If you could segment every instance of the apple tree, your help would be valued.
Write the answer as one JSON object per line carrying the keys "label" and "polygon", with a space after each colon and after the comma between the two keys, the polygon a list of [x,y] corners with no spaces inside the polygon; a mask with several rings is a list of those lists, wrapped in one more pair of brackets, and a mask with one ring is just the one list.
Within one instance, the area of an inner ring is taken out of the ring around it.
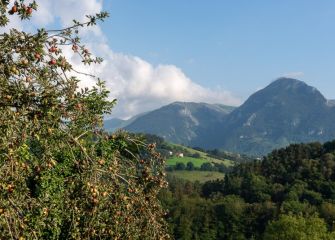
{"label": "apple tree", "polygon": [[[65,51],[72,51],[80,57],[83,65],[98,64],[103,60],[94,56],[82,43],[79,36],[80,29],[92,26],[109,16],[105,11],[88,17],[86,22],[74,21],[72,26],[58,30],[37,29],[34,33],[14,29],[0,34],[0,239],[168,239],[167,228],[163,217],[165,213],[156,197],[159,190],[166,185],[164,174],[164,162],[152,144],[147,145],[135,136],[124,132],[109,134],[103,131],[103,114],[109,114],[116,102],[108,100],[108,92],[103,81],[86,73],[78,72],[65,57]],[[9,14],[28,22],[32,14],[38,14],[36,1],[19,0],[14,1],[0,0],[0,25],[4,28],[9,22]],[[96,85],[92,88],[79,89],[78,84],[82,73],[96,80]]]}

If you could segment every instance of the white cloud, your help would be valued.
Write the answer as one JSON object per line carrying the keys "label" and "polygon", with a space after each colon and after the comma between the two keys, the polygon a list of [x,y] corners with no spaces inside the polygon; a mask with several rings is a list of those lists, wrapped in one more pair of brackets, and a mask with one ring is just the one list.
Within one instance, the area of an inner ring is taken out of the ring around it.
{"label": "white cloud", "polygon": [[154,66],[140,58],[123,54],[108,51],[108,56],[105,56],[105,61],[102,67],[102,75],[106,81],[111,90],[111,96],[117,98],[119,103],[115,110],[115,115],[123,117],[127,117],[156,108],[174,101],[189,101],[215,103],[222,103],[230,105],[238,105],[241,101],[233,96],[229,92],[221,90],[213,90],[205,88],[191,81],[180,69],[173,65],[162,65]]}
{"label": "white cloud", "polygon": [[85,20],[85,16],[94,14],[102,10],[102,0],[79,0],[81,1],[75,0],[38,0],[38,14],[34,14],[32,19],[35,24],[44,26],[53,23],[56,19],[60,20],[60,24],[63,26],[66,26],[72,23],[72,20],[75,19],[80,21]]}
{"label": "white cloud", "polygon": [[[101,65],[88,67],[81,64],[79,59],[75,57],[71,51],[66,51],[66,55],[76,69],[83,72],[87,72],[95,74],[105,80],[111,92],[111,98],[118,98],[118,103],[113,113],[113,116],[126,118],[142,112],[151,110],[174,101],[192,101],[199,102],[220,103],[230,105],[239,105],[241,101],[228,92],[223,90],[212,90],[201,86],[194,82],[183,73],[181,69],[173,65],[162,65],[154,66],[148,62],[138,57],[115,52],[108,46],[106,38],[99,27],[94,28],[83,32],[83,40],[94,53],[100,56],[104,57],[105,61]],[[67,26],[72,23],[72,19],[84,20],[86,14],[93,14],[102,10],[102,0],[60,0],[56,1],[52,0],[42,0],[38,2],[39,6],[39,12],[33,18],[33,22],[35,26]],[[81,76],[82,81],[80,86],[92,86],[95,82],[89,77]]]}

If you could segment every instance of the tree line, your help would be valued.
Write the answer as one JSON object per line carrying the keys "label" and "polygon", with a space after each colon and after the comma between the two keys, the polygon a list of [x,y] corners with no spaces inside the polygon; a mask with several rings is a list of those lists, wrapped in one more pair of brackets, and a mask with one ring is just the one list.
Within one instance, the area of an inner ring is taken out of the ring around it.
{"label": "tree line", "polygon": [[160,199],[169,211],[167,219],[170,225],[171,234],[177,239],[263,239],[267,240],[276,239],[334,239],[335,203],[335,141],[322,144],[318,143],[302,144],[293,144],[286,148],[273,151],[261,161],[255,161],[248,163],[243,163],[235,167],[231,173],[226,174],[225,179],[209,182],[202,184],[189,182],[174,178],[168,179],[170,184],[169,189],[161,191]]}

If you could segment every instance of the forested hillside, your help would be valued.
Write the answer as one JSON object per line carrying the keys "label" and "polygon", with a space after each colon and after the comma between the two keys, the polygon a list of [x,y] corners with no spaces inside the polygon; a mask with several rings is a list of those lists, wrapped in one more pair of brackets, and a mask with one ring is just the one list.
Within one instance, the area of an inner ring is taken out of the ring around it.
{"label": "forested hillside", "polygon": [[161,193],[161,199],[170,211],[168,218],[171,230],[177,239],[305,239],[334,239],[335,203],[335,141],[323,144],[317,143],[291,145],[285,149],[275,150],[261,161],[239,164],[232,172],[227,174],[224,180],[208,182],[202,185],[198,183],[183,182],[175,178],[169,179],[170,189]]}

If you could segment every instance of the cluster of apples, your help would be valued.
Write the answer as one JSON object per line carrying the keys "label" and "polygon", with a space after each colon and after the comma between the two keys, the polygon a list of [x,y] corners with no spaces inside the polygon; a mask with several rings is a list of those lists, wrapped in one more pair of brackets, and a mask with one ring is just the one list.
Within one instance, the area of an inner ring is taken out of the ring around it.
{"label": "cluster of apples", "polygon": [[[65,69],[70,67],[69,63],[66,61],[65,57],[61,57],[63,56],[57,57],[57,55],[61,52],[57,46],[56,41],[55,39],[53,42],[53,43],[48,50],[51,57],[50,61],[47,63],[51,66],[57,66],[62,68]],[[77,52],[78,48],[78,46],[73,44],[72,49],[75,52]],[[41,58],[40,54],[36,54],[38,55],[35,55],[36,60],[40,60]]]}
{"label": "cluster of apples", "polygon": [[33,10],[33,8],[29,6],[30,7],[28,7],[24,5],[21,6],[21,8],[17,2],[15,2],[11,9],[7,12],[11,15],[12,15],[16,13],[20,12],[24,13],[29,16],[32,14]]}
{"label": "cluster of apples", "polygon": [[[57,61],[55,58],[53,58],[49,61],[49,65],[56,65]],[[51,49],[55,49],[57,48],[53,47],[49,49],[49,52],[54,52],[57,50],[53,50]]]}
{"label": "cluster of apples", "polygon": [[93,204],[93,205],[97,205],[99,204],[99,200],[98,198],[100,194],[102,196],[105,197],[109,194],[105,191],[101,193],[99,191],[97,188],[97,186],[93,185],[92,184],[88,182],[87,185],[89,187],[91,195],[91,200]]}

